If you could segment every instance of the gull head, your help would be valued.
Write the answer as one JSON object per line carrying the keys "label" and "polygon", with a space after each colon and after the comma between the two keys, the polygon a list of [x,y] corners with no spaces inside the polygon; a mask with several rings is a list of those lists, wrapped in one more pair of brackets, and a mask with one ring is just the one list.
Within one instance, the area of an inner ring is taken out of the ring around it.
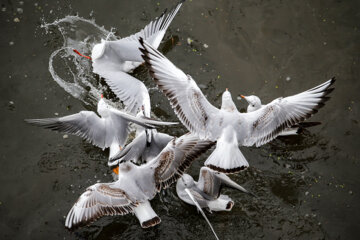
{"label": "gull head", "polygon": [[192,188],[190,187],[194,186],[194,182],[193,178],[189,175],[188,174],[184,174],[178,181],[178,185],[182,185],[183,188]]}
{"label": "gull head", "polygon": [[222,102],[221,109],[224,110],[231,112],[235,111],[236,109],[236,107],[232,99],[231,94],[228,90],[228,88],[227,87],[225,91],[222,95]]}
{"label": "gull head", "polygon": [[103,56],[103,55],[105,51],[105,49],[106,41],[102,39],[101,42],[101,43],[95,45],[92,50],[92,54],[91,56],[92,60],[95,60]]}
{"label": "gull head", "polygon": [[125,173],[131,171],[133,167],[133,164],[129,161],[130,162],[126,162],[119,164],[119,174],[120,172]]}
{"label": "gull head", "polygon": [[99,101],[97,106],[97,110],[100,116],[104,118],[108,117],[110,113],[109,112],[110,107],[109,106],[104,100],[103,94],[101,94],[101,97]]}
{"label": "gull head", "polygon": [[255,111],[261,108],[262,105],[261,102],[260,98],[254,95],[246,96],[241,95],[241,97],[245,99],[248,103],[249,104],[247,110],[247,112],[250,112]]}

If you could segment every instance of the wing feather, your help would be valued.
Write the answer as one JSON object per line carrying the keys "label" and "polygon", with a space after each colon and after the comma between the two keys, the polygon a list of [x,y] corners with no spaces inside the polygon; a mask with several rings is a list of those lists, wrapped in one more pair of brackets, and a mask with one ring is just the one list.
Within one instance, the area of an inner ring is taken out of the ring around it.
{"label": "wing feather", "polygon": [[137,43],[140,36],[150,43],[153,47],[158,48],[159,45],[165,34],[167,29],[176,15],[182,5],[184,1],[185,0],[182,0],[171,10],[167,13],[166,14],[167,10],[164,11],[161,15],[161,16],[152,21],[147,25],[140,31],[137,33],[125,38],[124,38],[119,41],[133,41]]}
{"label": "wing feather", "polygon": [[301,122],[310,117],[314,114],[317,113],[319,108],[323,107],[325,102],[330,99],[328,96],[335,88],[330,88],[335,81],[335,77],[326,82],[306,91],[289,97],[276,99],[260,109],[249,113],[240,113],[240,117],[243,123],[244,122],[242,131],[245,132],[240,143],[245,146],[251,146],[254,144],[260,146],[276,138],[283,130]]}
{"label": "wing feather", "polygon": [[218,135],[217,129],[213,128],[213,124],[220,122],[221,111],[209,103],[196,83],[191,76],[187,75],[173,64],[162,54],[142,39],[139,40],[143,48],[139,49],[143,52],[143,57],[150,72],[159,88],[160,88],[169,100],[171,105],[179,119],[187,128],[191,132],[198,135],[202,139],[208,139],[215,140]]}
{"label": "wing feather", "polygon": [[214,142],[202,140],[200,140],[195,136],[191,134],[185,134],[179,138],[175,138],[167,144],[167,146],[160,153],[157,157],[146,166],[154,169],[154,177],[157,190],[158,191],[169,186],[177,180],[191,164],[192,162],[214,145]]}
{"label": "wing feather", "polygon": [[90,223],[94,221],[103,216],[110,215],[124,215],[133,212],[134,208],[140,203],[137,200],[131,199],[127,193],[121,189],[115,186],[115,183],[98,183],[91,186],[82,194],[74,205],[69,212],[66,218],[65,222],[65,226],[70,229],[71,228]]}
{"label": "wing feather", "polygon": [[106,139],[105,133],[106,129],[105,122],[93,112],[89,111],[81,111],[79,113],[63,117],[57,118],[31,119],[26,119],[25,121],[33,125],[43,127],[52,130],[79,136],[97,146],[101,148],[109,147],[106,144]]}

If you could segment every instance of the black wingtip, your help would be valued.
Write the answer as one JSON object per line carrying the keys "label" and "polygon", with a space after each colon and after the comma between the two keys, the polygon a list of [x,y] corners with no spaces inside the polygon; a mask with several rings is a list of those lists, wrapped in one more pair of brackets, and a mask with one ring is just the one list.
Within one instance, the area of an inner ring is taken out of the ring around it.
{"label": "black wingtip", "polygon": [[144,47],[144,41],[143,37],[140,36],[139,39],[140,44]]}
{"label": "black wingtip", "polygon": [[334,78],[333,76],[331,79],[331,84],[329,85],[332,85],[336,80],[335,76]]}
{"label": "black wingtip", "polygon": [[237,173],[248,168],[247,166],[243,166],[235,168],[227,169],[222,168],[217,166],[215,166],[211,164],[208,164],[204,166],[211,168],[209,169],[211,169],[222,173],[229,174]]}
{"label": "black wingtip", "polygon": [[143,228],[147,228],[152,227],[160,223],[161,221],[161,219],[157,216],[153,218],[142,223],[141,222],[141,227]]}

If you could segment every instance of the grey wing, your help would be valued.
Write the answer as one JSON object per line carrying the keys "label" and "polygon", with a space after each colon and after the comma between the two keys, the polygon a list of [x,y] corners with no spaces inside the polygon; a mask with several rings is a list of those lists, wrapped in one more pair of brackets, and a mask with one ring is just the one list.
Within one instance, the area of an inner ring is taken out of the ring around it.
{"label": "grey wing", "polygon": [[124,215],[133,212],[134,208],[139,204],[139,201],[133,199],[123,190],[117,187],[115,183],[98,183],[91,186],[82,194],[74,205],[69,212],[66,218],[65,223],[66,228],[72,228],[83,224],[87,224],[94,221],[99,218],[103,216],[110,215]]}
{"label": "grey wing", "polygon": [[167,145],[173,138],[173,137],[167,134],[157,132],[157,133],[154,134],[150,145],[150,150],[149,150],[154,157],[158,155]]}
{"label": "grey wing", "polygon": [[143,132],[138,136],[121,151],[116,155],[110,159],[110,162],[117,160],[116,163],[127,161],[139,162],[146,147],[146,134],[147,133]]}
{"label": "grey wing", "polygon": [[[166,9],[161,15],[161,16],[152,21],[147,25],[140,31],[137,33],[125,38],[124,38],[119,41],[124,41],[134,42],[138,44],[138,40],[140,36],[141,37],[151,44],[154,48],[158,48],[165,34],[167,29],[176,15],[182,5],[184,1],[180,1],[174,8],[167,13],[166,14]],[[139,44],[138,47],[140,47]]]}
{"label": "grey wing", "polygon": [[123,119],[127,121],[132,122],[136,124],[145,128],[149,128],[152,129],[156,127],[154,126],[166,126],[179,124],[176,122],[166,122],[160,121],[150,118],[142,116],[140,117],[134,116],[125,112],[112,108],[110,110],[112,118],[118,118]]}
{"label": "grey wing", "polygon": [[241,113],[239,114],[241,125],[239,131],[242,135],[239,139],[239,144],[246,146],[251,146],[254,144],[260,146],[270,141],[278,136],[283,130],[307,119],[317,112],[319,108],[323,107],[325,102],[330,98],[327,95],[334,89],[329,87],[335,82],[335,78],[333,78],[318,86],[304,92],[289,97],[276,99],[260,109],[249,113]]}
{"label": "grey wing", "polygon": [[235,189],[254,196],[253,194],[249,192],[244,188],[232,180],[226,174],[215,171],[207,167],[202,167],[200,171],[199,179],[197,185],[198,188],[203,190],[204,193],[212,197],[217,198],[220,196],[220,192],[222,187],[224,186]]}
{"label": "grey wing", "polygon": [[212,200],[214,200],[214,198],[201,191],[201,190],[195,187],[193,187],[191,188],[185,188],[184,191],[182,193],[178,193],[179,197],[188,204],[195,205],[195,203],[193,202],[188,194],[185,190],[186,189],[188,189],[192,195],[198,203],[202,209],[208,207],[208,202]]}
{"label": "grey wing", "polygon": [[179,178],[195,159],[196,159],[203,153],[207,151],[210,147],[214,145],[214,142],[208,141],[200,140],[195,136],[191,134],[186,134],[178,138],[175,138],[168,143],[167,145],[154,160],[150,162],[143,166],[145,168],[149,168],[153,169],[155,182],[157,191],[159,191],[163,188],[166,188],[176,181]]}
{"label": "grey wing", "polygon": [[140,40],[143,48],[139,50],[143,52],[143,57],[155,82],[158,86],[168,98],[173,109],[178,117],[188,130],[203,139],[208,139],[215,140],[220,133],[220,128],[215,127],[213,126],[218,126],[221,121],[221,111],[209,103],[196,83],[191,77],[178,68],[172,63],[162,54],[141,38]]}
{"label": "grey wing", "polygon": [[210,196],[216,198],[220,195],[221,185],[221,180],[215,176],[215,172],[207,167],[203,167],[200,169],[200,173],[198,181],[196,185],[197,187]]}
{"label": "grey wing", "polygon": [[110,87],[111,89],[124,104],[125,106],[125,110],[135,115],[141,107],[144,107],[145,114],[148,118],[150,116],[151,108],[150,99],[148,91],[145,85],[140,81],[134,77],[124,72],[120,71],[115,71],[112,69],[108,69],[105,65],[101,68],[101,72],[97,72],[104,78],[106,82]]}
{"label": "grey wing", "polygon": [[156,48],[159,46],[166,32],[166,31],[182,4],[181,1],[177,6],[168,13],[164,12],[160,17],[152,21],[141,30],[137,33],[125,38],[115,41],[105,41],[106,47],[105,52],[107,57],[114,59],[121,62],[130,61],[139,62],[143,62],[139,49],[140,45],[138,41],[139,37],[146,39],[150,44]]}
{"label": "grey wing", "polygon": [[156,132],[156,130],[151,130],[152,132],[151,142],[147,144],[147,148],[146,146],[144,153],[143,151],[142,159],[143,163],[145,163],[153,160],[166,146],[173,138],[173,137],[167,134],[159,133]]}
{"label": "grey wing", "polygon": [[142,162],[142,163],[147,162],[147,160],[151,159],[155,157],[165,148],[167,144],[173,137],[167,134],[159,133],[154,134],[151,143],[150,141],[150,146],[147,146],[147,137],[145,132],[143,132],[139,135],[121,151],[116,155],[110,159],[111,165],[115,165],[121,162],[130,161],[137,163]]}
{"label": "grey wing", "polygon": [[106,126],[104,121],[97,116],[94,112],[88,111],[81,111],[79,113],[63,117],[57,118],[33,119],[26,119],[25,121],[31,124],[49,129],[60,132],[76,135],[81,137],[87,140],[93,144],[103,149],[110,146],[106,146]]}

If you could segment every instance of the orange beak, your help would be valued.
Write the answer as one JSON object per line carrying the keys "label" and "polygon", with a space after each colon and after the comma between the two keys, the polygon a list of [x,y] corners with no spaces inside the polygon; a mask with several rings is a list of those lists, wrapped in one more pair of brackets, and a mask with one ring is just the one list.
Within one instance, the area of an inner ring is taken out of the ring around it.
{"label": "orange beak", "polygon": [[101,98],[104,98],[103,94],[101,94]]}
{"label": "orange beak", "polygon": [[240,95],[241,97],[241,98],[245,99],[245,96],[244,95]]}
{"label": "orange beak", "polygon": [[118,166],[115,168],[111,170],[117,175],[119,174],[119,166]]}

